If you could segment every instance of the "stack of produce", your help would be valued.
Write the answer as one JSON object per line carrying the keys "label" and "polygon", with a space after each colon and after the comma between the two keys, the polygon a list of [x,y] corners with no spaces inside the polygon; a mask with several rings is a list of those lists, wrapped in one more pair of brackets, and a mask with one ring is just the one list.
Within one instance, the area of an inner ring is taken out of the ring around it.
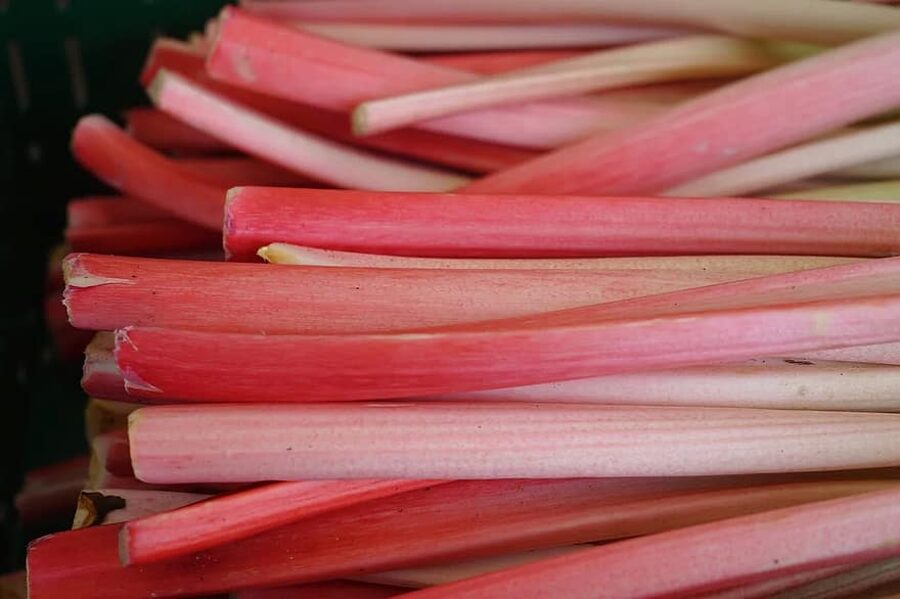
{"label": "stack of produce", "polygon": [[900,10],[889,6],[821,0],[456,0],[251,0],[226,10],[187,41],[157,39],[140,76],[154,107],[129,111],[125,130],[100,115],[83,118],[72,135],[74,157],[122,196],[72,200],[63,297],[71,326],[97,332],[86,351],[84,376],[92,457],[73,530],[38,539],[28,550],[28,586],[31,599],[200,596],[235,592],[237,597],[700,597],[833,597],[896,592],[900,571],[900,257],[900,67]]}

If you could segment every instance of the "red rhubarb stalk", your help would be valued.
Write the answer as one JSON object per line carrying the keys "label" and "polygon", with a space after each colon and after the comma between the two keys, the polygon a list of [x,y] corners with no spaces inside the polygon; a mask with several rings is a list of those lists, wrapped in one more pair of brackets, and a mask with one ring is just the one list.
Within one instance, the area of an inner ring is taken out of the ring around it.
{"label": "red rhubarb stalk", "polygon": [[221,245],[221,238],[219,234],[206,228],[176,219],[166,218],[160,220],[70,228],[65,229],[65,238],[73,251],[87,251],[125,255],[159,255],[182,251],[214,249]]}
{"label": "red rhubarb stalk", "polygon": [[236,599],[383,599],[404,593],[404,589],[382,585],[340,580],[269,589],[254,589],[241,591],[232,595]]}
{"label": "red rhubarb stalk", "polygon": [[404,52],[459,52],[548,48],[572,48],[610,46],[637,43],[682,35],[689,31],[674,28],[626,25],[567,23],[557,24],[405,24],[300,22],[294,25],[310,33],[352,45]]}
{"label": "red rhubarb stalk", "polygon": [[81,118],[75,129],[72,140],[72,150],[77,160],[96,176],[121,192],[152,204],[169,213],[192,223],[216,230],[221,229],[223,204],[226,188],[186,174],[176,162],[157,153],[131,138],[104,117],[93,115]]}
{"label": "red rhubarb stalk", "polygon": [[340,404],[200,406],[157,406],[139,409],[129,417],[129,440],[137,479],[152,483],[239,482],[368,477],[450,479],[541,478],[629,476],[681,476],[793,472],[900,466],[900,415],[748,409],[659,407],[611,407],[594,405],[420,402],[407,404]]}
{"label": "red rhubarb stalk", "polygon": [[350,506],[437,485],[439,481],[373,480],[311,480],[307,481],[273,483],[228,495],[219,496],[208,501],[134,520],[125,525],[120,536],[120,553],[124,564],[144,564],[186,555],[244,538],[291,523]]}
{"label": "red rhubarb stalk", "polygon": [[311,400],[353,400],[404,397],[517,386],[611,374],[698,365],[774,355],[795,355],[801,352],[900,341],[900,259],[885,259],[771,276],[510,319],[463,324],[409,333],[326,335],[253,335],[147,328],[124,329],[117,335],[116,356],[129,392],[143,397],[233,401],[282,401],[302,396]]}
{"label": "red rhubarb stalk", "polygon": [[[162,67],[184,75],[195,82],[246,107],[259,111],[291,125],[347,144],[371,148],[477,173],[488,172],[508,167],[532,157],[533,153],[520,149],[426,131],[409,129],[361,138],[352,133],[349,119],[343,114],[286,101],[227,85],[212,79],[205,73],[203,60],[191,54],[180,56],[178,60],[169,60],[166,52],[158,52],[155,44],[141,79],[147,86]],[[155,111],[170,119],[167,114]]]}
{"label": "red rhubarb stalk", "polygon": [[747,194],[777,187],[784,184],[839,170],[843,167],[859,164],[900,153],[900,123],[894,122],[884,125],[876,126],[800,145],[737,165],[688,182],[667,191],[664,195],[682,197],[702,197]]}
{"label": "red rhubarb stalk", "polygon": [[760,275],[808,269],[853,262],[857,259],[816,256],[719,255],[644,257],[546,259],[434,258],[424,258],[342,251],[280,243],[274,243],[263,247],[256,253],[271,264],[364,268],[478,269],[486,269],[615,270],[654,270],[658,269],[710,271],[716,273],[737,273]]}
{"label": "red rhubarb stalk", "polygon": [[364,102],[353,113],[355,130],[362,134],[375,133],[466,111],[506,104],[658,82],[740,76],[766,69],[784,61],[762,44],[720,36],[704,35],[644,44],[592,53],[465,83]]}
{"label": "red rhubarb stalk", "polygon": [[201,130],[253,155],[298,173],[335,185],[365,189],[439,191],[455,188],[466,182],[466,178],[449,172],[381,157],[335,143],[329,140],[286,125],[259,112],[246,108],[175,73],[163,70],[158,73],[147,91],[157,107]]}
{"label": "red rhubarb stalk", "polygon": [[225,248],[233,258],[252,258],[260,247],[276,241],[331,249],[424,257],[540,258],[701,254],[806,254],[840,256],[885,256],[900,251],[900,232],[895,224],[900,214],[900,206],[873,204],[752,199],[603,198],[574,196],[416,194],[354,191],[259,188],[237,188],[230,191],[226,207]]}
{"label": "red rhubarb stalk", "polygon": [[[274,334],[297,333],[312,334],[392,331],[517,316],[599,303],[753,277],[767,272],[753,269],[720,272],[695,268],[562,270],[530,269],[410,269],[309,267],[135,258],[75,253],[67,258],[64,268],[68,287],[64,294],[71,324],[81,329],[108,330],[134,325],[211,331]],[[279,310],[258,310],[260,296]],[[198,288],[204,289],[201,302],[196,294]]]}
{"label": "red rhubarb stalk", "polygon": [[189,173],[194,176],[228,187],[243,185],[314,187],[318,185],[313,179],[288,171],[269,163],[245,157],[202,157],[198,158],[183,158],[178,160],[178,164]]}
{"label": "red rhubarb stalk", "polygon": [[110,599],[126,596],[184,596],[301,583],[433,563],[446,562],[612,538],[629,537],[732,516],[884,488],[894,483],[859,480],[841,480],[841,476],[800,475],[806,482],[754,488],[760,478],[594,479],[531,481],[458,481],[336,511],[184,558],[138,567],[122,567],[118,553],[119,525],[95,527],[43,537],[30,546],[28,558],[30,599],[86,596],[98,599]]}
{"label": "red rhubarb stalk", "polygon": [[122,477],[129,477],[134,475],[131,461],[128,438],[124,430],[117,430],[96,436],[91,442],[92,456],[99,466],[111,474]]}
{"label": "red rhubarb stalk", "polygon": [[[207,71],[216,79],[254,91],[335,111],[348,111],[365,100],[475,80],[476,75],[400,56],[344,44],[311,35],[284,25],[226,8],[220,21],[220,32],[207,60]],[[648,114],[660,110],[623,101],[592,98],[572,98],[530,103],[474,112],[429,122],[425,129],[529,148],[545,149],[580,139],[594,131],[607,130],[645,119]]]}
{"label": "red rhubarb stalk", "polygon": [[208,499],[209,495],[183,492],[139,489],[96,489],[83,491],[78,499],[77,506],[72,528],[76,529],[107,524],[119,523],[181,508],[187,505]]}
{"label": "red rhubarb stalk", "polygon": [[[900,34],[892,33],[847,45],[734,83],[679,106],[643,123],[604,135],[598,135],[485,178],[465,188],[466,192],[590,193],[608,195],[631,195],[662,191],[707,174],[827,132],[900,105]],[[841,101],[821,106],[798,119],[795,110],[777,111],[773,107],[808,105],[815,97],[840,97]]]}
{"label": "red rhubarb stalk", "polygon": [[461,0],[447,4],[417,2],[413,0],[359,0],[295,2],[267,2],[263,0],[244,0],[244,9],[280,19],[318,20],[429,22],[532,22],[601,21],[660,24],[712,29],[747,37],[766,37],[822,43],[840,43],[892,30],[900,26],[900,16],[890,8],[844,4],[822,6],[816,0],[765,0],[750,4],[736,0],[720,0],[713,6],[703,0],[686,0],[675,4],[656,0],[615,0],[596,3],[579,0],[563,0],[548,4],[539,0]]}
{"label": "red rhubarb stalk", "polygon": [[[409,597],[494,597],[501,593],[523,598],[548,596],[589,597],[600,587],[611,596],[634,597],[699,594],[739,583],[750,583],[777,575],[833,565],[858,563],[900,555],[900,490],[895,489],[787,508],[767,513],[757,514],[626,541],[412,593]],[[660,555],[667,555],[667,567],[660,569]],[[836,537],[841,542],[826,542]],[[716,554],[716,559],[705,558]]]}
{"label": "red rhubarb stalk", "polygon": [[234,152],[232,148],[226,144],[166,114],[151,108],[136,108],[128,111],[125,115],[127,133],[138,141],[156,150],[184,154],[213,154]]}

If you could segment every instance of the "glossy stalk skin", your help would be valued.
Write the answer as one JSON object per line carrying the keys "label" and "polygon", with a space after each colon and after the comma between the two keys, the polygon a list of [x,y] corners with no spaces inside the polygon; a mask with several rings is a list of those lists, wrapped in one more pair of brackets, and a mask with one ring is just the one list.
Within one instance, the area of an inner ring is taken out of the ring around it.
{"label": "glossy stalk skin", "polygon": [[140,397],[214,401],[288,401],[299,396],[316,401],[354,400],[409,397],[509,387],[614,374],[733,361],[768,355],[791,355],[820,350],[900,341],[900,275],[900,259],[890,258],[739,281],[530,316],[397,333],[332,335],[249,335],[132,327],[118,332],[115,353],[129,393]]}
{"label": "glossy stalk skin", "polygon": [[[900,490],[894,489],[852,497],[814,503],[692,527],[614,544],[412,593],[410,598],[467,597],[496,597],[498,592],[518,597],[545,597],[556,592],[567,597],[593,597],[599,587],[612,596],[641,597],[701,593],[739,583],[759,581],[774,575],[833,565],[860,563],[900,555]],[[660,555],[668,555],[669,567],[659,568]]]}
{"label": "glossy stalk skin", "polygon": [[245,0],[241,5],[247,10],[271,17],[317,21],[398,21],[406,23],[427,22],[461,23],[491,21],[528,23],[532,22],[599,21],[673,25],[717,30],[741,36],[786,39],[816,43],[841,43],[892,30],[900,26],[900,17],[888,8],[852,5],[821,6],[813,0],[763,0],[749,5],[738,0],[719,0],[714,7],[702,0],[687,0],[676,4],[654,0],[617,0],[598,3],[581,0],[565,0],[547,4],[538,0],[464,0],[445,5],[417,2],[413,0],[357,0],[272,3],[258,0]]}
{"label": "glossy stalk skin", "polygon": [[705,254],[799,254],[840,256],[891,256],[900,249],[900,207],[885,204],[831,203],[740,198],[678,199],[643,197],[600,197],[548,195],[434,194],[240,187],[229,191],[224,230],[224,247],[233,259],[253,258],[259,248],[275,241],[338,250],[423,257],[484,258],[547,258]]}
{"label": "glossy stalk skin", "polygon": [[[322,334],[396,331],[526,315],[742,279],[784,270],[761,265],[721,272],[697,268],[692,270],[662,267],[655,269],[544,270],[540,269],[411,269],[308,267],[120,257],[94,254],[71,254],[64,263],[67,286],[64,296],[71,324],[81,329],[110,330],[135,325],[226,332],[281,334],[293,333]],[[259,310],[261,298],[278,310]]]}
{"label": "glossy stalk skin", "polygon": [[196,178],[183,172],[176,162],[159,154],[131,138],[104,117],[94,115],[81,118],[75,129],[72,140],[72,151],[78,161],[96,176],[125,194],[133,196],[187,221],[214,230],[220,230],[222,225],[222,213],[226,188],[209,183],[205,180]]}
{"label": "glossy stalk skin", "polygon": [[483,78],[470,82],[366,101],[355,109],[353,115],[355,130],[361,134],[376,133],[449,115],[501,105],[575,95],[611,89],[672,81],[684,81],[743,76],[775,66],[784,60],[761,43],[711,35],[698,35],[672,40],[634,45],[624,48],[601,51]]}
{"label": "glossy stalk skin", "polygon": [[[365,100],[473,80],[477,75],[409,58],[344,44],[311,35],[284,25],[226,8],[220,19],[220,30],[207,61],[207,70],[211,76],[223,82],[273,96],[330,110],[346,112]],[[650,114],[660,112],[658,107],[637,106],[630,102],[595,98],[572,98],[523,104],[430,121],[424,128],[428,130],[531,149],[548,149],[580,139],[592,132],[605,131],[645,119]]]}
{"label": "glossy stalk skin", "polygon": [[[392,569],[606,539],[626,537],[831,497],[839,497],[893,484],[846,475],[800,475],[807,483],[778,484],[788,482],[784,477],[669,479],[584,479],[556,481],[460,481],[356,506],[284,527],[192,556],[137,568],[121,566],[118,553],[119,525],[90,528],[47,536],[31,544],[28,559],[31,599],[86,596],[101,599],[147,595],[180,596],[302,583]],[[748,486],[775,484],[748,493]]]}
{"label": "glossy stalk skin", "polygon": [[148,86],[159,70],[164,68],[190,78],[197,83],[242,105],[258,111],[298,128],[307,130],[343,143],[382,151],[476,173],[490,172],[508,167],[533,157],[534,153],[522,149],[427,131],[409,129],[364,137],[358,137],[351,130],[349,119],[341,111],[325,110],[272,97],[222,83],[211,78],[205,72],[203,59],[190,53],[181,54],[175,60],[170,57],[163,40],[154,44],[141,77],[143,84]]}
{"label": "glossy stalk skin", "polygon": [[282,243],[272,243],[259,249],[257,255],[272,264],[364,268],[482,269],[495,269],[604,270],[655,270],[659,269],[712,271],[718,273],[750,273],[761,275],[823,267],[854,262],[858,259],[821,256],[713,255],[648,257],[534,259],[520,258],[424,258],[332,250]]}
{"label": "glossy stalk skin", "polygon": [[119,523],[181,508],[187,505],[208,499],[209,495],[185,492],[141,489],[95,489],[84,491],[79,495],[72,530],[94,526]]}
{"label": "glossy stalk skin", "polygon": [[[594,406],[574,404],[415,402],[407,404],[338,404],[199,406],[162,406],[141,408],[129,417],[129,439],[136,477],[142,481],[161,484],[200,482],[246,483],[261,480],[290,480],[360,478],[456,479],[686,476],[726,475],[890,467],[900,466],[900,414],[884,414],[712,408]],[[822,436],[830,439],[826,448],[821,442]]]}
{"label": "glossy stalk skin", "polygon": [[307,481],[272,483],[212,499],[182,508],[137,519],[126,524],[120,535],[120,552],[125,565],[144,564],[176,558],[245,538],[295,522],[351,506],[437,485],[440,481],[374,480],[311,480]]}
{"label": "glossy stalk skin", "polygon": [[[635,195],[660,192],[710,173],[817,136],[900,106],[900,34],[892,33],[857,42],[747,78],[680,105],[656,117],[606,135],[598,135],[486,177],[460,190],[468,193],[551,193],[611,195]],[[838,97],[842,100],[797,117],[796,111],[773,111],[773,106],[808,106],[814,97]]]}
{"label": "glossy stalk skin", "polygon": [[469,179],[450,172],[379,156],[336,143],[327,139],[287,125],[260,112],[247,108],[176,73],[162,70],[154,78],[148,89],[148,94],[158,108],[250,154],[296,173],[338,186],[368,189],[397,190],[443,191],[464,185]]}

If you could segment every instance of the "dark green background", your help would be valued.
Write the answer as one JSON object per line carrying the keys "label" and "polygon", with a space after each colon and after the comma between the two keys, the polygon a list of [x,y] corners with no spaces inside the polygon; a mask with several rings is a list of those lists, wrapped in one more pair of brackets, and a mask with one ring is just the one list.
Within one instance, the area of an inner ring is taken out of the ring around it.
{"label": "dark green background", "polygon": [[[20,531],[10,504],[24,470],[84,451],[82,416],[84,397],[77,385],[81,364],[62,364],[52,353],[42,322],[43,279],[47,253],[61,238],[66,200],[71,197],[104,190],[78,169],[68,154],[68,135],[80,115],[97,111],[118,118],[124,108],[147,103],[136,79],[150,41],[158,35],[182,36],[199,29],[224,4],[226,0],[0,0],[0,249],[4,266],[0,356],[0,438],[3,460],[0,519],[3,548],[0,572],[20,567],[25,537],[44,531]],[[80,94],[73,81],[72,67],[83,69],[85,84]],[[14,85],[17,66],[25,85]]]}

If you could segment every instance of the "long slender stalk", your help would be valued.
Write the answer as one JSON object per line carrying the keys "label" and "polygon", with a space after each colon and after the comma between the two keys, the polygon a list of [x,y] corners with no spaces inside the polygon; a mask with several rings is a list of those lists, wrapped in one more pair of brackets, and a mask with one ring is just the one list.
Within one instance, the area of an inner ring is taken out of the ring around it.
{"label": "long slender stalk", "polygon": [[764,37],[826,43],[840,43],[892,30],[900,26],[900,16],[888,7],[865,6],[846,3],[823,6],[815,0],[762,0],[750,4],[736,0],[718,0],[713,3],[703,0],[689,0],[673,3],[656,0],[615,0],[599,3],[580,0],[563,0],[548,4],[539,0],[462,0],[450,4],[422,3],[415,0],[352,0],[273,3],[257,0],[244,0],[244,8],[267,16],[308,21],[323,20],[424,22],[519,22],[600,21],[660,24],[712,29],[747,37]]}
{"label": "long slender stalk", "polygon": [[93,526],[120,523],[180,508],[209,498],[209,495],[183,492],[139,489],[96,489],[82,491],[78,500],[72,528],[77,529]]}
{"label": "long slender stalk", "polygon": [[[900,490],[890,490],[787,508],[773,512],[747,516],[622,542],[412,593],[409,597],[493,597],[498,591],[518,597],[543,597],[556,593],[569,597],[588,597],[599,587],[612,596],[633,597],[686,594],[715,590],[734,583],[757,581],[773,575],[832,565],[858,563],[900,555]],[[668,567],[659,568],[660,555],[667,555]],[[678,568],[672,560],[685,565]],[[826,542],[839,537],[840,542]],[[705,558],[716,554],[715,560]]]}
{"label": "long slender stalk", "polygon": [[65,239],[73,251],[86,251],[124,255],[157,255],[181,251],[215,249],[221,242],[220,235],[206,228],[177,219],[166,218],[161,220],[71,228],[65,229]]}
{"label": "long slender stalk", "polygon": [[127,523],[120,534],[120,554],[124,564],[145,564],[187,555],[245,538],[288,524],[354,505],[437,485],[439,481],[373,480],[342,481],[311,480],[295,482],[273,483],[223,496],[182,508],[137,519]]}
{"label": "long slender stalk", "polygon": [[667,191],[664,195],[682,197],[703,197],[748,194],[833,171],[900,153],[900,122],[892,122],[800,145],[737,165],[688,182]]}
{"label": "long slender stalk", "polygon": [[[321,334],[393,331],[520,316],[754,277],[792,268],[748,267],[721,272],[698,267],[692,270],[662,267],[655,269],[536,270],[365,268],[301,267],[255,264],[231,264],[190,260],[163,260],[74,253],[66,259],[64,269],[68,287],[63,295],[71,323],[80,329],[109,330],[135,325],[227,332],[282,334],[288,333]],[[278,310],[257,310],[260,296]]]}
{"label": "long slender stalk", "polygon": [[[784,478],[616,479],[585,479],[558,481],[458,481],[344,509],[191,556],[136,568],[122,567],[118,554],[119,525],[95,527],[48,536],[33,543],[28,551],[31,599],[86,596],[102,599],[155,594],[163,596],[195,595],[315,581],[379,571],[605,539],[627,537],[832,497],[841,497],[895,484],[875,481],[847,480],[845,476],[800,475],[806,482],[777,485]],[[752,488],[767,481],[776,486]]]}
{"label": "long slender stalk", "polygon": [[826,187],[784,194],[775,197],[786,199],[807,199],[842,201],[900,202],[900,180],[866,183],[854,184]]}
{"label": "long slender stalk", "polygon": [[261,113],[246,108],[175,73],[162,70],[155,77],[147,92],[157,107],[181,119],[199,129],[251,154],[295,172],[337,185],[367,189],[440,191],[454,188],[468,181],[464,177],[445,171],[381,157],[335,143],[329,140],[283,124]]}
{"label": "long slender stalk", "polygon": [[[676,107],[650,120],[606,135],[596,135],[575,144],[482,179],[464,188],[466,192],[492,192],[589,193],[609,195],[658,192],[761,155],[808,139],[900,105],[900,34],[892,33],[851,44],[744,79]],[[777,111],[773,107],[811,105],[816,97],[841,98],[827,105],[817,104],[815,111],[805,111],[800,119],[794,110]]]}
{"label": "long slender stalk", "polygon": [[425,257],[545,258],[706,254],[798,254],[843,256],[882,256],[895,254],[900,246],[900,233],[895,225],[900,207],[885,204],[833,203],[755,199],[683,199],[533,195],[425,194],[262,188],[237,188],[229,191],[224,232],[225,249],[233,259],[253,258],[259,248],[275,241],[339,250]]}
{"label": "long slender stalk", "polygon": [[254,589],[241,591],[232,595],[236,599],[382,599],[395,596],[403,593],[403,589],[389,586],[339,580],[270,589]]}
{"label": "long slender stalk", "polygon": [[299,21],[296,26],[310,33],[349,44],[386,50],[405,52],[458,52],[549,48],[553,49],[610,46],[636,43],[685,35],[685,30],[675,28],[627,25],[565,23],[559,24],[429,24],[331,23],[324,22],[314,23]]}
{"label": "long slender stalk", "polygon": [[465,83],[364,102],[353,113],[355,131],[362,134],[375,133],[469,110],[481,109],[507,103],[522,102],[628,86],[662,82],[747,75],[774,66],[783,61],[763,44],[720,36],[704,35],[650,43],[597,52],[488,77]]}
{"label": "long slender stalk", "polygon": [[188,175],[174,161],[159,154],[131,138],[104,117],[96,115],[81,118],[73,133],[72,150],[77,160],[100,179],[127,195],[133,196],[194,224],[217,230],[221,229],[225,188]]}
{"label": "long slender stalk", "polygon": [[[310,404],[291,406],[166,406],[141,408],[129,417],[129,437],[136,478],[151,483],[236,482],[372,477],[464,479],[722,475],[900,466],[900,415],[711,408],[617,407],[551,404],[419,403],[406,404]],[[820,440],[826,436],[830,440],[825,448]]]}
{"label": "long slender stalk", "polygon": [[734,255],[594,258],[548,259],[424,258],[342,251],[280,243],[273,243],[263,247],[257,252],[260,257],[272,264],[361,268],[501,269],[594,270],[599,269],[650,270],[662,269],[744,273],[762,275],[828,266],[852,262],[857,259],[820,256],[790,256]]}
{"label": "long slender stalk", "polygon": [[178,165],[194,176],[202,178],[214,183],[229,187],[244,185],[314,187],[319,186],[314,179],[281,168],[270,163],[245,157],[189,157],[178,160]]}
{"label": "long slender stalk", "polygon": [[138,141],[150,147],[160,151],[193,154],[210,154],[229,153],[233,151],[228,145],[154,108],[133,108],[125,113],[126,127],[126,132]]}
{"label": "long slender stalk", "polygon": [[[370,99],[474,80],[477,75],[379,51],[343,44],[308,34],[281,24],[226,8],[220,20],[220,30],[207,62],[207,70],[214,78],[242,88],[335,111],[348,111],[361,102]],[[659,113],[659,108],[624,101],[595,98],[569,98],[479,111],[433,121],[424,126],[428,130],[536,149],[544,149],[571,142],[595,131],[608,130],[645,119],[649,113]]]}
{"label": "long slender stalk", "polygon": [[398,156],[410,157],[477,173],[488,172],[504,168],[533,157],[533,152],[460,137],[419,130],[401,130],[363,138],[353,135],[348,117],[340,113],[282,100],[225,84],[212,79],[205,73],[203,60],[189,52],[170,59],[171,52],[157,51],[157,45],[167,46],[158,41],[151,50],[142,78],[147,86],[162,67],[184,75],[203,86],[240,104],[298,128],[310,131],[346,144],[382,150]]}
{"label": "long slender stalk", "polygon": [[817,350],[900,341],[899,259],[885,259],[765,277],[504,320],[463,324],[414,332],[312,336],[294,335],[249,335],[146,328],[124,329],[117,335],[116,358],[126,380],[128,392],[142,397],[234,401],[285,401],[301,395],[311,400],[350,400],[416,396],[516,386],[603,375],[724,362],[770,355],[788,355]]}

